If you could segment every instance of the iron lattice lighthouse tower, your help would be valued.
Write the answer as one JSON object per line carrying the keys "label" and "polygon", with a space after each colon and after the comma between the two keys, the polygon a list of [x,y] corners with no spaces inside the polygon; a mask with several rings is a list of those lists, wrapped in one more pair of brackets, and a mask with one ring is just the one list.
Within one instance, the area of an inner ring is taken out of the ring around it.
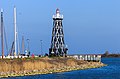
{"label": "iron lattice lighthouse tower", "polygon": [[64,40],[63,26],[62,24],[63,16],[62,14],[61,16],[59,9],[58,10],[57,8],[56,13],[57,14],[53,15],[53,26],[52,35],[51,46],[49,50],[49,55],[52,56],[59,56],[66,57],[67,56],[67,52],[68,48],[67,50]]}

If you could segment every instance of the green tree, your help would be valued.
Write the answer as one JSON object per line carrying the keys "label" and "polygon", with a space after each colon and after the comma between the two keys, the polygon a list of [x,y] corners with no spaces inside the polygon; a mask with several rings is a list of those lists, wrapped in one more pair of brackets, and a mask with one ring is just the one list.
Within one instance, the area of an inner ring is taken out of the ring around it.
{"label": "green tree", "polygon": [[103,54],[106,56],[110,55],[109,54],[109,51],[107,51]]}

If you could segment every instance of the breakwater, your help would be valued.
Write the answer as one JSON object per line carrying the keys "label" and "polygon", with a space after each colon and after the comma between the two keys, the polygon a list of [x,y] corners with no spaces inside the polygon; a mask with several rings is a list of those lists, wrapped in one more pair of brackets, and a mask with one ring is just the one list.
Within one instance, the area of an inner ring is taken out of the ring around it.
{"label": "breakwater", "polygon": [[95,68],[105,66],[103,63],[99,62],[90,62],[86,61],[76,60],[72,58],[49,58],[45,57],[47,58],[39,58],[35,59],[37,58],[21,59],[8,59],[0,60],[0,77],[4,77],[19,76],[29,75],[42,74],[53,73],[58,72],[62,72],[75,70],[86,69],[91,68]]}

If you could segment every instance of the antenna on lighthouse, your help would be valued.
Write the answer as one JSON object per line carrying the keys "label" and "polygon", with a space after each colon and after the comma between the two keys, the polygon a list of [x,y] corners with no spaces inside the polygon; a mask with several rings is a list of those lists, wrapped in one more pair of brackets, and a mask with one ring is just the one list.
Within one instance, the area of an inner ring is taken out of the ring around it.
{"label": "antenna on lighthouse", "polygon": [[14,43],[15,47],[14,56],[16,56],[17,50],[17,45],[16,44],[17,40],[17,36],[16,23],[16,7],[14,5]]}

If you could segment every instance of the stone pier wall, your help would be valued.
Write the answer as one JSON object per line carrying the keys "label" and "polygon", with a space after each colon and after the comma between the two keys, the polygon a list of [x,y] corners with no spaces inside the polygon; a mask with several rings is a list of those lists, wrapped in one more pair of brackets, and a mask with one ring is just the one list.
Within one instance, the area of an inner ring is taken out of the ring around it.
{"label": "stone pier wall", "polygon": [[100,62],[90,62],[86,61],[78,60],[71,58],[40,58],[38,59],[15,59],[11,60],[13,59],[9,60],[0,60],[0,77],[18,76],[30,75],[39,74],[43,74],[57,72],[61,72],[74,70],[81,69],[94,68],[104,66],[104,64]]}

